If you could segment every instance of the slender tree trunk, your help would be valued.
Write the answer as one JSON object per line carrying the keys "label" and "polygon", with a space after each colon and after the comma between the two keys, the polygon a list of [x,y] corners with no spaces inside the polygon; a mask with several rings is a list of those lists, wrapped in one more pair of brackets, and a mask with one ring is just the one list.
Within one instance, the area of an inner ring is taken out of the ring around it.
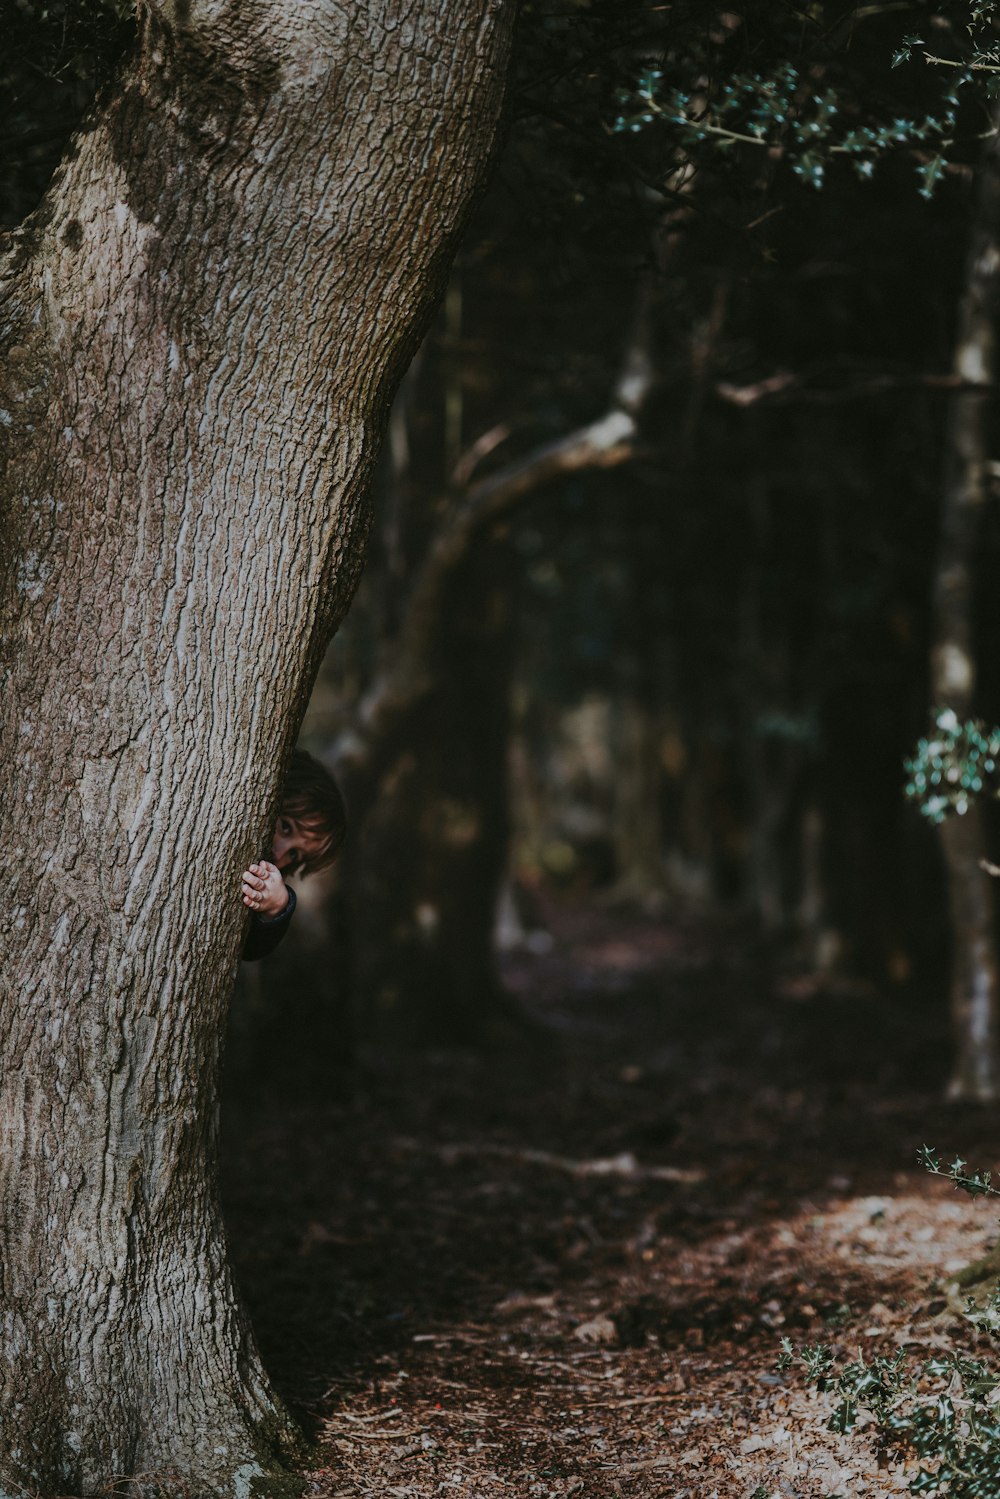
{"label": "slender tree trunk", "polygon": [[334,3],[323,0],[176,0],[147,10],[138,55],[117,95],[76,143],[43,207],[16,237],[1,268],[0,523],[0,839],[7,877],[0,907],[0,1369],[0,1495],[92,1495],[124,1477],[139,1491],[176,1471],[189,1495],[272,1493],[270,1474],[293,1432],[265,1378],[228,1271],[215,1176],[218,1052],[243,929],[238,873],[260,849],[316,665],[354,587],[368,521],[365,493],[389,392],[421,332],[495,133],[510,9],[494,0]]}
{"label": "slender tree trunk", "polygon": [[[975,579],[975,556],[986,490],[993,383],[996,377],[996,324],[1000,303],[1000,146],[996,137],[987,142],[977,177],[977,198],[964,291],[959,311],[953,372],[967,384],[951,398],[947,428],[947,453],[942,500],[941,533],[934,585],[930,687],[935,708],[952,708],[961,719],[973,713],[976,675],[972,608]],[[985,851],[981,814],[974,803],[963,817],[949,817],[939,828],[947,873],[953,944],[952,1009],[956,1055],[949,1093],[954,1098],[988,1100],[1000,1095],[998,964],[991,885],[978,863]]]}
{"label": "slender tree trunk", "polygon": [[713,783],[716,773],[711,744],[699,738],[695,728],[676,717],[667,736],[661,741],[660,756],[666,773],[661,785],[661,801],[664,807],[664,862],[667,888],[671,896],[702,905],[709,904],[715,895],[714,878],[716,857],[713,815]]}
{"label": "slender tree trunk", "polygon": [[511,554],[507,543],[482,539],[445,592],[438,631],[425,666],[436,686],[405,719],[388,769],[355,848],[353,938],[361,1029],[399,1043],[476,1043],[488,1038],[509,1009],[500,990],[493,955],[494,918],[508,854],[506,757],[509,734],[509,686],[517,631]]}
{"label": "slender tree trunk", "polygon": [[623,689],[615,708],[616,770],[614,781],[613,831],[615,859],[614,897],[656,910],[664,904],[667,887],[664,854],[660,704],[660,655],[657,643],[662,624],[654,603],[663,593],[662,552],[665,540],[661,514],[653,516],[639,514],[629,524],[629,568],[633,597],[628,626],[630,636],[622,667]]}
{"label": "slender tree trunk", "polygon": [[615,898],[655,910],[663,904],[666,890],[663,837],[660,809],[661,768],[659,754],[659,727],[652,703],[652,684],[643,682],[618,700],[615,710],[617,724],[616,771],[614,790]]}
{"label": "slender tree trunk", "polygon": [[757,489],[750,496],[755,547],[746,564],[743,582],[741,649],[744,665],[740,674],[741,704],[751,819],[751,834],[748,860],[751,904],[764,932],[772,937],[785,929],[789,915],[785,891],[787,827],[800,754],[785,734],[761,721],[767,712],[778,717],[789,710],[788,643],[770,638],[766,627],[765,568],[769,553],[772,519],[766,495]]}

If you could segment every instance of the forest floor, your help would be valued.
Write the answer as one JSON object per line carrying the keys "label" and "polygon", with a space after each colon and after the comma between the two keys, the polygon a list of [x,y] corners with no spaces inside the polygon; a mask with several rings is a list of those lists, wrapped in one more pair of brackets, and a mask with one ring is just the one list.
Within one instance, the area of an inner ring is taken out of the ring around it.
{"label": "forest floor", "polygon": [[234,1255],[268,1369],[316,1443],[307,1492],[336,1499],[525,1496],[724,1499],[840,1495],[847,1499],[903,1493],[914,1472],[878,1456],[863,1430],[842,1438],[826,1429],[835,1397],[808,1389],[798,1371],[775,1372],[780,1337],[830,1344],[848,1358],[907,1347],[916,1357],[973,1340],[938,1295],[942,1276],[979,1256],[996,1238],[996,1211],[922,1172],[914,1158],[921,1142],[990,1166],[1000,1155],[1000,1122],[988,1112],[941,1103],[948,1042],[940,1022],[866,990],[825,988],[806,975],[772,970],[739,927],[691,918],[654,921],[572,909],[556,914],[552,952],[508,960],[506,979],[549,1040],[490,1056],[438,1052],[398,1061],[363,1056],[349,1093],[246,1098],[229,1113],[224,1181]]}

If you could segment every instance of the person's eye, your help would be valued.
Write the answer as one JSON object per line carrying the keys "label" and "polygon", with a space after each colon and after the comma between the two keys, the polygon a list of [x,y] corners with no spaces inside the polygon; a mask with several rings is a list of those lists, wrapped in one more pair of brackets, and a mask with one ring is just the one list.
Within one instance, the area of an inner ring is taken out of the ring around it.
{"label": "person's eye", "polygon": [[281,818],[279,821],[280,831],[286,836],[290,836],[292,832],[292,828],[290,823],[287,819]]}

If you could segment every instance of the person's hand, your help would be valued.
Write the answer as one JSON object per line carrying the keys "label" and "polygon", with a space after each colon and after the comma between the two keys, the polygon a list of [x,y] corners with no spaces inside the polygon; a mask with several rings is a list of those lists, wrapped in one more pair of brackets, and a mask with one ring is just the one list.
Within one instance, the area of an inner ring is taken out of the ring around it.
{"label": "person's hand", "polygon": [[249,866],[242,876],[242,900],[255,914],[270,919],[280,914],[287,907],[289,895],[280,871],[273,863],[263,860]]}

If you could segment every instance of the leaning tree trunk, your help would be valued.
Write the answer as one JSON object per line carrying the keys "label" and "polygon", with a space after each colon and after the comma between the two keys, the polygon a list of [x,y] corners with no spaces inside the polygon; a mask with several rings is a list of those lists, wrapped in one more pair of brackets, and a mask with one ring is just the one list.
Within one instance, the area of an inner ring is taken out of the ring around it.
{"label": "leaning tree trunk", "polygon": [[262,848],[284,766],[321,653],[352,592],[367,526],[366,489],[388,395],[426,320],[495,132],[511,9],[497,0],[256,0],[167,0],[147,8],[137,56],[116,95],[76,143],[45,202],[2,261],[0,559],[0,837],[6,876],[0,911],[0,1195],[0,1496],[93,1494],[125,1478],[142,1490],[172,1471],[189,1495],[264,1493],[293,1429],[268,1385],[228,1272],[214,1171],[219,1043],[243,931],[238,873]]}
{"label": "leaning tree trunk", "polygon": [[[515,623],[510,610],[516,570],[504,533],[512,516],[565,475],[617,466],[631,457],[639,414],[651,384],[645,293],[641,292],[636,322],[608,408],[599,418],[460,488],[415,570],[397,630],[384,645],[379,670],[351,726],[333,750],[337,773],[345,789],[353,829],[343,861],[343,890],[354,905],[351,920],[352,971],[362,1026],[406,1040],[477,1041],[523,1019],[500,989],[493,952],[497,902],[507,862],[508,818],[506,766]],[[455,472],[466,481],[477,460],[491,450],[500,428],[478,439]]]}
{"label": "leaning tree trunk", "polygon": [[[976,674],[972,607],[975,582],[975,559],[986,489],[993,384],[996,377],[996,322],[1000,305],[1000,145],[996,136],[987,143],[977,179],[977,201],[964,292],[960,303],[955,354],[955,372],[965,385],[950,399],[940,538],[934,585],[931,660],[931,696],[936,708],[952,708],[961,720],[973,711]],[[956,1057],[948,1094],[955,1099],[991,1100],[1000,1094],[998,961],[990,880],[978,866],[985,850],[981,813],[974,802],[964,816],[948,817],[939,828],[947,874],[953,947],[952,1010]]]}

